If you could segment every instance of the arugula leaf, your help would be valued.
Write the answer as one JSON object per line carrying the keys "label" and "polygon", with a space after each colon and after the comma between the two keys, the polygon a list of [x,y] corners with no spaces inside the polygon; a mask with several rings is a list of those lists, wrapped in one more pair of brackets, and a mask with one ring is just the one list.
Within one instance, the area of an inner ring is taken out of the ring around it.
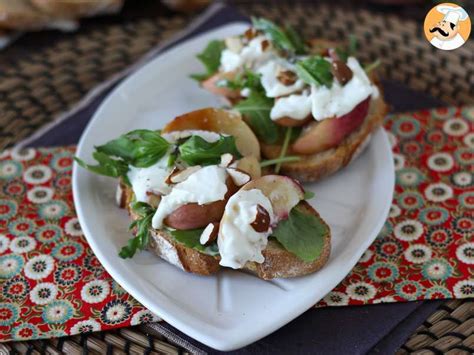
{"label": "arugula leaf", "polygon": [[255,73],[247,69],[243,73],[237,74],[235,78],[231,80],[232,79],[224,79],[217,82],[217,86],[222,87],[226,87],[233,90],[241,90],[247,88],[253,91],[264,92],[264,88],[261,84],[261,74]]}
{"label": "arugula leaf", "polygon": [[292,135],[292,127],[288,127],[285,134],[284,139],[280,153],[279,157],[280,161],[275,165],[275,174],[278,174],[281,168],[282,163],[281,159],[284,159],[286,155],[291,137]]}
{"label": "arugula leaf", "polygon": [[280,49],[298,54],[303,54],[307,51],[301,38],[292,27],[287,27],[285,30],[268,20],[263,18],[256,18],[252,17],[252,24],[255,29],[263,31],[271,40],[276,47]]}
{"label": "arugula leaf", "polygon": [[315,193],[311,191],[305,191],[304,194],[304,200],[308,200],[313,198],[315,195]]}
{"label": "arugula leaf", "polygon": [[347,62],[348,57],[351,56],[355,56],[357,49],[358,45],[356,36],[350,34],[349,39],[349,44],[347,48],[337,47],[335,50],[338,56],[342,61]]}
{"label": "arugula leaf", "polygon": [[121,158],[126,162],[137,167],[148,167],[152,165],[165,155],[171,144],[161,137],[160,133],[156,131],[142,129],[140,130],[135,130],[121,136],[103,145],[96,147],[96,150],[107,155],[114,156]]}
{"label": "arugula leaf", "polygon": [[288,219],[279,222],[277,227],[272,234],[283,246],[287,250],[291,252],[305,262],[311,262],[317,259],[322,253],[325,240],[329,234],[329,229],[325,223],[318,217],[306,211],[300,206],[296,205],[291,211]]}
{"label": "arugula leaf", "polygon": [[99,163],[96,165],[89,165],[77,157],[74,158],[77,163],[83,168],[95,173],[106,176],[113,177],[118,178],[116,177],[126,176],[128,169],[128,165],[124,161],[111,158],[107,154],[99,152],[94,152],[93,155],[94,159]]}
{"label": "arugula leaf", "polygon": [[191,166],[196,165],[206,165],[219,164],[222,154],[229,153],[233,155],[236,159],[240,159],[242,156],[237,149],[235,142],[235,137],[231,136],[220,136],[219,140],[215,142],[208,142],[199,136],[193,135],[178,147],[180,154],[180,159]]}
{"label": "arugula leaf", "polygon": [[284,156],[286,157],[272,159],[268,160],[262,160],[260,163],[260,167],[265,167],[278,164],[279,163],[283,164],[284,163],[294,162],[302,160],[300,156]]}
{"label": "arugula leaf", "polygon": [[308,84],[320,85],[324,85],[330,87],[333,80],[333,76],[331,72],[331,64],[321,56],[314,56],[301,61],[297,62],[295,67],[298,75],[302,80]]}
{"label": "arugula leaf", "polygon": [[247,122],[259,138],[268,144],[274,144],[279,140],[281,132],[281,128],[271,120],[270,113],[274,103],[274,99],[266,97],[264,93],[252,91],[248,98],[239,102],[234,108],[247,118]]}
{"label": "arugula leaf", "polygon": [[380,66],[381,62],[381,60],[380,59],[376,59],[375,61],[369,64],[364,67],[365,72],[368,74],[379,66]]}
{"label": "arugula leaf", "polygon": [[208,78],[218,71],[220,64],[221,53],[225,49],[225,45],[224,41],[220,40],[212,40],[207,46],[204,51],[197,55],[197,57],[202,63],[205,67],[206,71],[205,73],[197,74],[192,74],[190,77],[198,81],[202,81]]}
{"label": "arugula leaf", "polygon": [[148,245],[150,237],[150,231],[152,220],[155,210],[149,205],[145,203],[141,202],[135,202],[132,206],[132,208],[141,218],[134,220],[128,229],[136,229],[136,233],[134,238],[129,239],[127,245],[120,250],[119,255],[122,258],[129,258],[133,257],[138,250],[144,250]]}
{"label": "arugula leaf", "polygon": [[295,53],[301,55],[306,53],[307,51],[307,47],[303,39],[297,31],[291,26],[287,25],[285,28],[285,33],[286,31],[287,36],[293,44],[293,45],[295,49]]}
{"label": "arugula leaf", "polygon": [[195,249],[203,253],[208,254],[214,256],[219,254],[218,250],[217,243],[214,243],[209,246],[205,246],[200,243],[200,237],[204,229],[195,229],[193,230],[168,230],[170,234],[174,237],[175,240],[187,247]]}

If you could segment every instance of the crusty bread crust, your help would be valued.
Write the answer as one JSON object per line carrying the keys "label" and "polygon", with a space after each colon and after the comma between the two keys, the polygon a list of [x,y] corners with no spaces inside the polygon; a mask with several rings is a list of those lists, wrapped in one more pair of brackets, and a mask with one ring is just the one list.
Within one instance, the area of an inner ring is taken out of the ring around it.
{"label": "crusty bread crust", "polygon": [[[322,152],[311,155],[298,155],[302,159],[296,162],[283,164],[281,170],[282,174],[292,177],[304,182],[316,181],[334,173],[344,167],[352,161],[354,156],[361,151],[358,148],[364,144],[370,137],[371,133],[382,124],[384,118],[388,111],[388,108],[381,95],[376,99],[372,99],[370,105],[369,112],[362,125],[362,126],[345,138],[343,142],[336,147]],[[280,154],[281,146],[275,145],[267,145],[261,142],[262,153],[266,158],[271,159],[277,158]],[[297,155],[289,149],[287,155]]]}
{"label": "crusty bread crust", "polygon": [[[261,265],[255,262],[248,262],[242,270],[253,274],[260,278],[267,280],[275,278],[288,278],[306,275],[315,272],[324,266],[328,260],[331,248],[330,235],[324,236],[325,242],[321,256],[313,262],[308,263],[301,260],[294,255],[283,248],[280,243],[274,240],[269,241],[267,247],[263,252],[265,260]],[[162,230],[151,229],[151,238],[148,250],[175,266],[185,271],[201,275],[210,275],[215,273],[220,270],[221,266],[219,265],[220,257],[216,257],[202,253],[194,249],[186,247],[173,239],[170,234]],[[132,201],[133,193],[131,189],[121,183],[118,189],[117,202],[120,202],[120,207],[127,209],[132,219],[139,217],[130,209],[130,202]],[[299,202],[308,213],[314,214],[320,218],[319,214],[305,201]]]}
{"label": "crusty bread crust", "polygon": [[[304,262],[295,255],[285,250],[281,244],[274,240],[269,240],[267,247],[262,253],[265,259],[263,263],[259,264],[255,262],[248,262],[243,269],[252,273],[263,279],[267,280],[275,278],[288,278],[301,276],[316,272],[326,264],[329,258],[331,250],[331,238],[329,233],[324,237],[324,243],[322,252],[319,258],[312,262]],[[305,201],[301,201],[300,204],[307,213],[315,214],[327,227],[327,225],[313,207]]]}

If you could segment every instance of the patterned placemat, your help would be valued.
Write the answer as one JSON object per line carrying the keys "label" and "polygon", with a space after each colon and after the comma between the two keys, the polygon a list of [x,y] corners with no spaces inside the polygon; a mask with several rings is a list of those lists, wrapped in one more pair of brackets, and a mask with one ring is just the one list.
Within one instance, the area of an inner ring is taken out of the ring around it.
{"label": "patterned placemat", "polygon": [[[473,174],[467,167],[474,165],[474,133],[469,129],[474,121],[474,107],[451,108],[430,110],[388,116],[385,125],[391,139],[395,158],[397,184],[389,218],[380,234],[348,276],[316,306],[358,305],[433,299],[466,298],[474,296],[474,244],[472,237],[474,230],[474,207]],[[2,282],[0,298],[0,334],[3,341],[49,338],[124,327],[159,320],[124,291],[101,266],[88,245],[75,214],[71,186],[71,178],[74,147],[65,148],[59,147],[5,151],[0,157],[0,275]]]}
{"label": "patterned placemat", "polygon": [[[133,62],[144,52],[185,25],[190,17],[178,15],[169,18],[135,19],[123,24],[112,24],[90,31],[86,28],[33,54],[2,66],[0,74],[0,125],[5,128],[0,132],[0,146],[5,147],[26,136],[71,106],[88,91],[96,85]],[[308,33],[338,38],[346,37],[348,27],[367,37],[375,38],[367,55],[371,59],[380,56],[390,64],[385,73],[386,77],[395,78],[432,94],[454,104],[473,102],[473,48],[472,41],[464,46],[468,50],[448,52],[435,51],[416,34],[421,34],[420,25],[402,19],[377,15],[363,10],[347,9],[333,9],[329,17],[327,7],[315,7],[307,4],[272,4],[271,6],[248,2],[241,7],[246,13],[268,16],[276,20],[284,18]],[[127,331],[96,333],[88,337],[71,337],[64,341],[32,342],[20,342],[0,346],[4,349],[15,349],[25,351],[32,347],[36,349],[48,349],[53,353],[62,347],[69,352],[82,351],[84,345],[101,353],[108,346],[123,350],[130,346],[141,346],[143,350],[149,347],[142,327]],[[472,336],[465,339],[461,337],[445,336],[452,328],[442,321],[447,315],[450,323],[466,324],[466,313],[472,317],[472,302],[451,302],[449,307],[454,309],[451,315],[442,310],[443,317],[435,317],[430,324],[436,328],[435,336],[416,334],[409,340],[421,346],[408,347],[413,350],[423,349],[446,340],[452,348],[464,344],[472,347]],[[309,18],[319,18],[319,13],[324,14],[322,21],[308,21]],[[469,328],[462,328],[459,334],[470,335]],[[155,341],[161,342],[160,337],[154,336]],[[441,82],[447,90],[440,89]],[[384,31],[387,24],[391,31]]]}

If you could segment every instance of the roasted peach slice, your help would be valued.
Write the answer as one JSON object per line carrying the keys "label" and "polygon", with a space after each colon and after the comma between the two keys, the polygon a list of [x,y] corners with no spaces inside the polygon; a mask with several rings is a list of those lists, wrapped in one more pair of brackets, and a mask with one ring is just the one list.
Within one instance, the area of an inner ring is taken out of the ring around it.
{"label": "roasted peach slice", "polygon": [[356,129],[361,126],[368,113],[370,101],[370,97],[357,105],[352,111],[340,117],[326,119],[322,121],[311,123],[307,130],[298,138],[292,146],[292,152],[299,154],[313,154],[321,152],[337,146],[352,132]]}

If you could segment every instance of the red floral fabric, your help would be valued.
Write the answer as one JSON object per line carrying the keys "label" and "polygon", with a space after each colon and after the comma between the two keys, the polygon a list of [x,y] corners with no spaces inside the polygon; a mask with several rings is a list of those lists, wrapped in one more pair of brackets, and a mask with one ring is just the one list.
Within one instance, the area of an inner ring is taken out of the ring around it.
{"label": "red floral fabric", "polygon": [[[439,298],[462,298],[474,296],[474,187],[473,177],[474,155],[474,108],[451,108],[389,116],[385,124],[393,145],[397,178],[396,189],[390,215],[378,237],[345,280],[321,301],[317,306],[377,303]],[[75,147],[66,148],[30,149],[19,152],[5,152],[0,155],[0,341],[7,341],[55,337],[128,326],[158,319],[123,290],[102,267],[88,246],[74,212],[71,187],[71,169]]]}

